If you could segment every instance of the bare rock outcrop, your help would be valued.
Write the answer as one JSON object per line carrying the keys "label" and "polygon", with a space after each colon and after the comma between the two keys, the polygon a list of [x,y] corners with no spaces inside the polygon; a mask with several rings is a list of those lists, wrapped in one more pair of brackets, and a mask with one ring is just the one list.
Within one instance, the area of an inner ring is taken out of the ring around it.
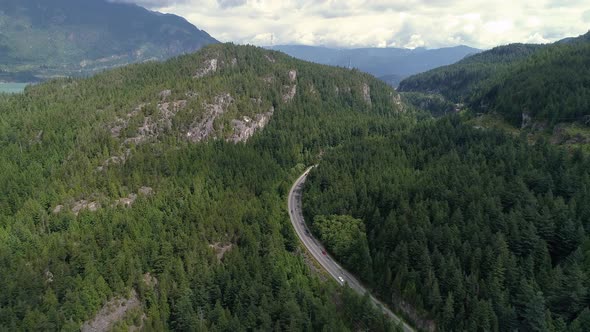
{"label": "bare rock outcrop", "polygon": [[57,214],[61,212],[64,208],[64,206],[60,204],[61,205],[57,205],[53,210],[52,213]]}
{"label": "bare rock outcrop", "polygon": [[297,71],[294,69],[293,69],[289,71],[289,74],[288,72],[290,82],[293,83],[297,80]]}
{"label": "bare rock outcrop", "polygon": [[145,186],[142,186],[138,191],[139,194],[145,196],[151,196],[153,193],[153,188]]}
{"label": "bare rock outcrop", "polygon": [[264,55],[264,56],[266,59],[267,60],[272,63],[275,63],[276,61],[271,55],[267,54]]}
{"label": "bare rock outcrop", "polygon": [[133,137],[129,138],[124,141],[125,144],[140,144],[152,138],[157,138],[160,133],[172,127],[172,118],[181,110],[185,108],[187,104],[187,100],[180,100],[176,101],[158,103],[157,107],[159,112],[157,115],[145,117],[142,125],[137,130],[137,135]]}
{"label": "bare rock outcrop", "polygon": [[231,122],[234,132],[231,137],[228,138],[227,141],[235,143],[244,142],[248,140],[257,131],[264,128],[270,120],[274,112],[274,107],[271,106],[270,111],[256,115],[254,119],[249,117],[245,116],[240,120],[235,119]]}
{"label": "bare rock outcrop", "polygon": [[107,302],[96,315],[92,320],[87,321],[82,325],[81,330],[83,332],[96,332],[109,331],[118,322],[124,319],[128,312],[141,306],[137,293],[133,290],[128,298],[116,297]]}
{"label": "bare rock outcrop", "polygon": [[286,103],[292,101],[296,94],[297,90],[297,86],[295,83],[294,85],[288,86],[283,86],[283,88],[282,101]]}
{"label": "bare rock outcrop", "polygon": [[79,213],[84,210],[87,210],[91,212],[96,212],[101,206],[99,202],[93,201],[81,200],[76,202],[75,202],[72,208],[72,213],[73,211],[74,215],[78,216]]}
{"label": "bare rock outcrop", "polygon": [[369,86],[367,83],[363,83],[362,88],[362,96],[364,101],[370,106],[372,105],[371,96],[371,91]]}
{"label": "bare rock outcrop", "polygon": [[216,96],[213,104],[204,104],[206,111],[204,117],[199,121],[194,123],[190,127],[186,134],[186,138],[193,143],[202,141],[214,135],[215,131],[214,124],[216,119],[217,119],[225,113],[229,105],[233,104],[234,100],[228,93]]}
{"label": "bare rock outcrop", "polygon": [[401,112],[405,112],[405,107],[401,99],[401,97],[399,93],[397,93],[391,92],[390,94],[393,104],[397,106],[400,113]]}
{"label": "bare rock outcrop", "polygon": [[203,64],[201,68],[199,68],[193,77],[194,78],[202,78],[212,73],[215,73],[218,69],[218,59],[214,58],[212,59],[206,60]]}
{"label": "bare rock outcrop", "polygon": [[144,186],[140,188],[139,187],[138,194],[134,193],[130,193],[127,197],[123,197],[115,201],[115,203],[111,206],[122,206],[126,208],[129,208],[133,206],[138,197],[138,195],[145,196],[151,196],[153,193],[153,188]]}
{"label": "bare rock outcrop", "polygon": [[157,95],[159,96],[161,100],[165,100],[169,97],[171,96],[172,92],[171,90],[163,90]]}
{"label": "bare rock outcrop", "polygon": [[125,197],[121,198],[116,201],[115,205],[118,206],[122,206],[128,208],[132,206],[135,202],[137,198],[137,194],[132,193]]}

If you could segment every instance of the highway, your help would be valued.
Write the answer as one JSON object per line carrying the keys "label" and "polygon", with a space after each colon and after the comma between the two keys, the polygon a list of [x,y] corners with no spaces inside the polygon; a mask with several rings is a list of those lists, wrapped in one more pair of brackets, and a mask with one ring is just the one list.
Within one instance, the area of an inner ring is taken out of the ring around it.
{"label": "highway", "polygon": [[[313,236],[305,224],[302,212],[302,193],[303,185],[313,166],[305,171],[296,181],[289,192],[288,201],[288,207],[291,222],[300,240],[321,266],[341,285],[347,285],[361,295],[367,294],[367,289],[350,273],[342,268],[329,254],[319,241]],[[387,308],[384,304],[369,293],[372,302],[376,307],[380,309],[397,324],[401,322],[403,330],[407,332],[412,332],[415,330],[405,323],[397,316]]]}

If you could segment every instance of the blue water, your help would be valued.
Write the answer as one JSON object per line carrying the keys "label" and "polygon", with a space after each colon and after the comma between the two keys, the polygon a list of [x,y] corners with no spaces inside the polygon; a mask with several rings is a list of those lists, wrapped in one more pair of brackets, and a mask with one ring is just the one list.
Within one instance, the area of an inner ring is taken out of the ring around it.
{"label": "blue water", "polygon": [[0,83],[0,93],[19,93],[23,92],[28,83]]}

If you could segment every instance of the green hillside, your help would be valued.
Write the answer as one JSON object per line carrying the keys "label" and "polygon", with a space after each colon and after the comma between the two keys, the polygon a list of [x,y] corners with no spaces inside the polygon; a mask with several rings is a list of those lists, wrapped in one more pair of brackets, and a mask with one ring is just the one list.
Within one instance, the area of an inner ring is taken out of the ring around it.
{"label": "green hillside", "polygon": [[38,0],[3,0],[0,12],[0,81],[33,81],[55,76],[72,75],[88,75],[104,69],[125,64],[150,60],[160,60],[195,51],[208,44],[216,43],[215,39],[180,17],[152,12],[135,5],[116,3],[104,0],[54,0],[49,2]]}
{"label": "green hillside", "polygon": [[510,68],[510,73],[498,78],[491,84],[472,98],[472,105],[481,105],[484,110],[488,109],[503,115],[512,124],[526,126],[526,116],[531,117],[533,121],[547,123],[551,125],[561,122],[583,120],[584,115],[590,115],[590,42],[572,44],[559,44],[541,50],[522,62]]}
{"label": "green hillside", "polygon": [[590,115],[590,107],[588,95],[590,91],[590,48],[589,34],[550,45],[511,45],[497,48],[468,58],[454,65],[441,68],[409,78],[400,84],[400,91],[411,91],[441,94],[453,102],[465,102],[473,111],[500,114],[513,125],[519,127],[526,127],[536,123],[543,127],[551,127],[560,122],[582,121],[586,115]]}
{"label": "green hillside", "polygon": [[197,53],[165,62],[131,65],[84,79],[62,79],[27,88],[23,94],[0,97],[0,243],[0,330],[77,330],[96,315],[104,304],[120,296],[139,301],[115,326],[119,329],[140,325],[147,330],[319,330],[340,331],[364,329],[387,332],[394,328],[363,299],[326,280],[301,249],[287,215],[285,199],[292,180],[326,150],[376,133],[400,131],[413,122],[413,116],[404,113],[398,95],[383,83],[360,72],[305,63],[278,53],[247,46],[213,45]]}
{"label": "green hillside", "polygon": [[531,146],[525,136],[515,137],[498,130],[475,128],[456,116],[448,116],[436,121],[425,121],[408,132],[373,136],[349,143],[326,154],[317,168],[310,173],[303,195],[303,205],[307,222],[333,255],[348,268],[355,272],[383,298],[409,316],[420,317],[423,322],[431,320],[438,331],[588,331],[590,327],[590,249],[590,190],[590,157],[579,152],[571,153],[542,141]]}
{"label": "green hillside", "polygon": [[542,48],[542,45],[522,44],[512,44],[498,47],[491,50],[470,56],[454,64],[437,68],[408,78],[401,82],[398,90],[404,92],[417,92],[441,94],[452,101],[457,102],[466,102],[477,91],[479,87],[486,84],[502,73],[508,71],[514,62],[528,57],[536,51]]}

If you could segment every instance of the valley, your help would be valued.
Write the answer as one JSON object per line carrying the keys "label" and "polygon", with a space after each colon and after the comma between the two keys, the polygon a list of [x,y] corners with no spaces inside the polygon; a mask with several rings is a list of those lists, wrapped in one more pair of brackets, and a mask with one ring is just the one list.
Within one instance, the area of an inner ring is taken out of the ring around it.
{"label": "valley", "polygon": [[498,14],[496,5],[483,3],[407,4],[391,2],[303,2],[88,0],[3,0],[0,10],[0,182],[0,331],[498,331],[590,332],[590,32],[572,38],[590,18],[579,3],[556,3],[533,10],[514,1]]}

